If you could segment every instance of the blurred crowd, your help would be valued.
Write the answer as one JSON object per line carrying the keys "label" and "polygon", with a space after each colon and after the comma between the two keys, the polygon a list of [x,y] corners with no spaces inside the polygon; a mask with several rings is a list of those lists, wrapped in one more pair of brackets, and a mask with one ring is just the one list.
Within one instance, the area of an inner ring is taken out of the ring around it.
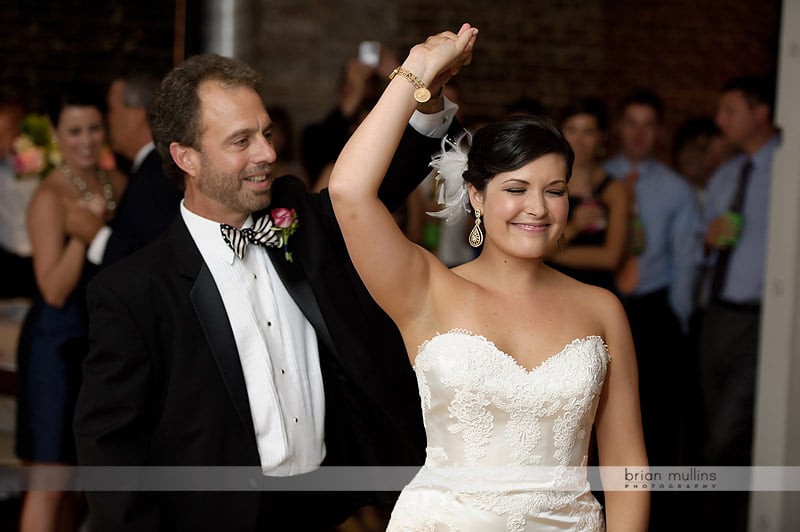
{"label": "blurred crowd", "polygon": [[[563,109],[546,109],[533,97],[507,103],[506,114],[547,114],[558,121],[576,156],[569,188],[570,219],[562,240],[546,259],[554,269],[617,294],[628,313],[637,354],[642,416],[649,459],[652,466],[706,465],[743,466],[751,464],[754,399],[772,155],[781,138],[773,119],[774,91],[772,81],[747,74],[719,88],[718,107],[698,110],[670,136],[664,125],[671,108],[654,87],[634,88],[618,103],[590,95],[575,96]],[[19,341],[16,454],[26,464],[76,464],[71,418],[82,379],[81,364],[89,346],[85,286],[99,270],[129,255],[165,231],[178,211],[183,191],[164,176],[161,158],[154,147],[149,121],[150,106],[161,79],[160,72],[132,72],[113,77],[103,95],[86,85],[57,86],[46,109],[30,109],[25,101],[4,96],[0,106],[0,297],[31,300]],[[387,46],[379,46],[377,57],[352,57],[343,64],[332,107],[319,121],[298,128],[289,109],[266,101],[276,153],[275,175],[296,174],[311,192],[324,190],[334,162],[352,132],[376,102],[399,59]],[[466,243],[471,222],[453,226],[427,214],[438,209],[436,176],[431,173],[394,214],[408,237],[437,255],[450,267],[471,260],[477,251]],[[691,501],[680,493],[654,492],[651,531],[685,527],[683,511],[675,515],[675,504],[697,504],[714,523],[703,523],[697,530],[745,530],[748,493],[726,493]],[[81,495],[59,490],[26,492],[19,525],[21,531],[74,530],[87,518]],[[35,145],[27,118],[46,114],[50,124],[52,145],[42,147],[40,164],[24,168],[22,136]],[[502,116],[459,114],[458,119],[471,132]],[[457,105],[467,87],[455,84],[444,88],[445,98]],[[365,515],[363,528],[381,518]],[[660,160],[656,153],[671,153],[670,160]]]}

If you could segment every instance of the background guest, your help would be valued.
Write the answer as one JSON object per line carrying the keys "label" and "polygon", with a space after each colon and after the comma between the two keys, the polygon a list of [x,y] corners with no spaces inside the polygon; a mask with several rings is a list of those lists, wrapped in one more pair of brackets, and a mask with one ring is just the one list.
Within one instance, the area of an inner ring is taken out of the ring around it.
{"label": "background guest", "polygon": [[0,279],[0,299],[17,297],[32,298],[36,290],[31,256],[32,250],[25,223],[25,214],[31,198],[39,183],[38,176],[22,177],[16,175],[12,158],[12,143],[19,133],[19,127],[23,114],[23,104],[13,99],[0,100],[0,269],[3,273]]}
{"label": "background guest", "polygon": [[[724,162],[734,155],[737,150],[724,137],[712,116],[703,116],[683,122],[675,132],[672,148],[672,165],[690,183],[701,213],[703,213],[707,194],[707,184],[714,171]],[[702,275],[698,275],[695,291],[694,308],[690,318],[687,337],[686,364],[687,371],[682,396],[683,421],[681,459],[682,463],[689,464],[703,463],[702,456],[702,445],[706,422],[704,418],[700,369],[697,350],[704,312],[708,302],[707,290],[704,290]]]}
{"label": "background guest", "polygon": [[569,199],[570,209],[561,249],[555,248],[548,257],[548,263],[557,269],[583,282],[599,286],[616,293],[614,277],[625,252],[628,239],[629,199],[627,188],[622,181],[612,178],[599,163],[605,154],[604,145],[608,122],[608,117],[605,104],[597,98],[589,97],[573,100],[562,112],[560,127],[575,153],[572,177],[569,184]]}
{"label": "background guest", "polygon": [[302,163],[298,157],[295,149],[294,134],[294,123],[291,115],[289,111],[286,107],[278,105],[272,105],[267,108],[267,112],[272,120],[272,137],[273,145],[276,151],[277,159],[275,163],[276,175],[294,175],[298,177],[309,185],[309,181]]}
{"label": "background guest", "polygon": [[[710,178],[703,221],[705,249],[710,259],[709,293],[710,301],[704,313],[699,346],[706,428],[704,446],[705,465],[714,466],[750,466],[752,462],[755,392],[765,268],[767,233],[773,158],[780,144],[779,129],[773,124],[774,86],[770,80],[755,75],[730,80],[722,89],[716,119],[725,139],[742,152],[720,167]],[[748,492],[729,492],[714,494],[712,508],[707,514],[713,516],[715,528],[728,531],[745,531],[748,524]]]}
{"label": "background guest", "polygon": [[161,159],[154,146],[148,116],[152,101],[160,80],[152,75],[144,73],[133,73],[120,76],[111,83],[107,93],[109,133],[112,149],[131,162],[129,184],[121,200],[114,219],[109,220],[75,203],[68,209],[66,219],[66,231],[88,245],[87,256],[92,263],[106,266],[128,255],[146,244],[166,229],[169,223],[176,215],[182,191],[164,176]]}
{"label": "background guest", "polygon": [[301,140],[302,161],[308,177],[311,191],[318,191],[326,187],[330,171],[340,152],[356,127],[376,102],[390,74],[398,63],[396,56],[387,46],[381,46],[378,65],[371,65],[363,62],[357,56],[347,60],[343,67],[337,87],[337,104],[322,121],[307,125],[302,131]]}
{"label": "background guest", "polygon": [[[367,64],[358,57],[351,58],[345,63],[338,86],[337,106],[320,122],[310,124],[304,128],[301,138],[301,154],[310,190],[315,193],[327,187],[330,172],[341,150],[354,130],[372,108],[385,86],[389,76],[398,63],[396,56],[387,46],[381,44],[378,65]],[[422,212],[424,201],[420,191],[413,191],[408,197],[393,213],[398,224],[411,239],[418,242],[422,240],[422,220],[418,213]]]}
{"label": "background guest", "polygon": [[[695,237],[699,221],[699,213],[691,188],[686,180],[653,156],[660,135],[663,118],[663,101],[649,88],[632,91],[622,102],[617,123],[621,152],[604,165],[607,172],[629,185],[632,206],[628,253],[616,277],[616,285],[628,315],[637,355],[643,424],[649,462],[653,466],[675,466],[678,462],[681,409],[664,398],[673,396],[686,377],[679,371],[685,364],[686,341],[684,337],[693,308],[697,273]],[[670,504],[671,492],[653,492],[650,531],[672,530],[674,526],[670,519],[674,514]]]}
{"label": "background guest", "polygon": [[735,150],[727,141],[712,117],[706,116],[688,120],[679,125],[675,132],[672,147],[672,167],[691,184],[701,211],[705,202],[706,186],[712,174],[718,166],[735,154]]}
{"label": "background guest", "polygon": [[[73,202],[107,220],[112,217],[125,186],[125,177],[116,170],[107,170],[100,167],[100,156],[105,138],[102,100],[88,87],[77,85],[65,88],[52,102],[49,112],[63,161],[46,176],[32,198],[27,215],[27,225],[31,240],[38,293],[24,321],[19,339],[16,444],[16,454],[27,465],[58,464],[75,464],[75,452],[72,433],[72,417],[81,377],[80,365],[88,349],[85,285],[96,270],[85,262],[86,245],[67,234],[64,226],[65,204]],[[77,529],[77,495],[60,490],[55,478],[46,485],[47,490],[33,489],[26,493],[21,511],[20,528],[22,532],[38,532]]]}

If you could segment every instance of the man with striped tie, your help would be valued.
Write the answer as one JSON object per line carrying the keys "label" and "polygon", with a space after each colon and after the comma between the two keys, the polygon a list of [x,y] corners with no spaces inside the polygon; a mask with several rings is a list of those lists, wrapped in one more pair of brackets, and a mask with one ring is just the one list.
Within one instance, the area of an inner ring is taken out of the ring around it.
{"label": "man with striped tie", "polygon": [[[768,219],[773,156],[780,144],[780,134],[773,122],[774,86],[770,80],[759,76],[746,76],[730,80],[721,91],[716,120],[726,140],[742,151],[719,167],[710,178],[703,220],[705,250],[709,264],[706,291],[709,297],[700,332],[699,355],[705,419],[703,454],[706,466],[750,466],[752,462],[756,377],[765,268]],[[747,529],[748,492],[717,493],[705,505],[714,520],[714,528],[734,531]]]}

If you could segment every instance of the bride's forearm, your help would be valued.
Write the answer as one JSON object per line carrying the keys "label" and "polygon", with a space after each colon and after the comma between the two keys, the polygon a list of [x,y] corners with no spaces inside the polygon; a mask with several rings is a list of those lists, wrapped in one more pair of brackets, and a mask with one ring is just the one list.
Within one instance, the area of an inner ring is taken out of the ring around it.
{"label": "bride's forearm", "polygon": [[644,532],[648,530],[650,502],[650,491],[609,491],[605,493],[607,532]]}
{"label": "bride's forearm", "polygon": [[465,23],[457,35],[450,32],[442,32],[413,47],[402,65],[394,71],[392,79],[378,102],[350,138],[338,158],[331,175],[329,189],[334,208],[341,212],[346,209],[356,209],[365,201],[370,201],[377,197],[377,192],[408,121],[419,103],[426,103],[431,96],[430,92],[438,93],[445,82],[470,60],[478,30]]}
{"label": "bride's forearm", "polygon": [[386,90],[374,108],[351,136],[339,156],[330,177],[329,190],[334,205],[340,207],[350,204],[356,205],[369,198],[377,198],[377,192],[404,131],[406,125],[416,106],[411,93],[413,88],[406,80],[395,77],[389,84]]}

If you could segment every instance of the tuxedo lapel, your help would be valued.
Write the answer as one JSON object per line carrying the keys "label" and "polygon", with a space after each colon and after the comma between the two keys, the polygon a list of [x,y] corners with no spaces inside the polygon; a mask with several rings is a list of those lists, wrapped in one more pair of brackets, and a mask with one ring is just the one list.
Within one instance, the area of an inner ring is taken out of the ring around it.
{"label": "tuxedo lapel", "polygon": [[333,353],[337,352],[329,331],[308,279],[301,268],[290,263],[285,259],[283,249],[270,247],[267,251],[272,262],[287,291],[314,328],[320,341]]}
{"label": "tuxedo lapel", "polygon": [[176,247],[178,268],[182,275],[194,280],[189,296],[211,352],[215,359],[239,418],[246,430],[254,436],[254,430],[245,381],[234,337],[222,299],[212,275],[202,258],[181,217],[179,215],[171,227],[171,236]]}

